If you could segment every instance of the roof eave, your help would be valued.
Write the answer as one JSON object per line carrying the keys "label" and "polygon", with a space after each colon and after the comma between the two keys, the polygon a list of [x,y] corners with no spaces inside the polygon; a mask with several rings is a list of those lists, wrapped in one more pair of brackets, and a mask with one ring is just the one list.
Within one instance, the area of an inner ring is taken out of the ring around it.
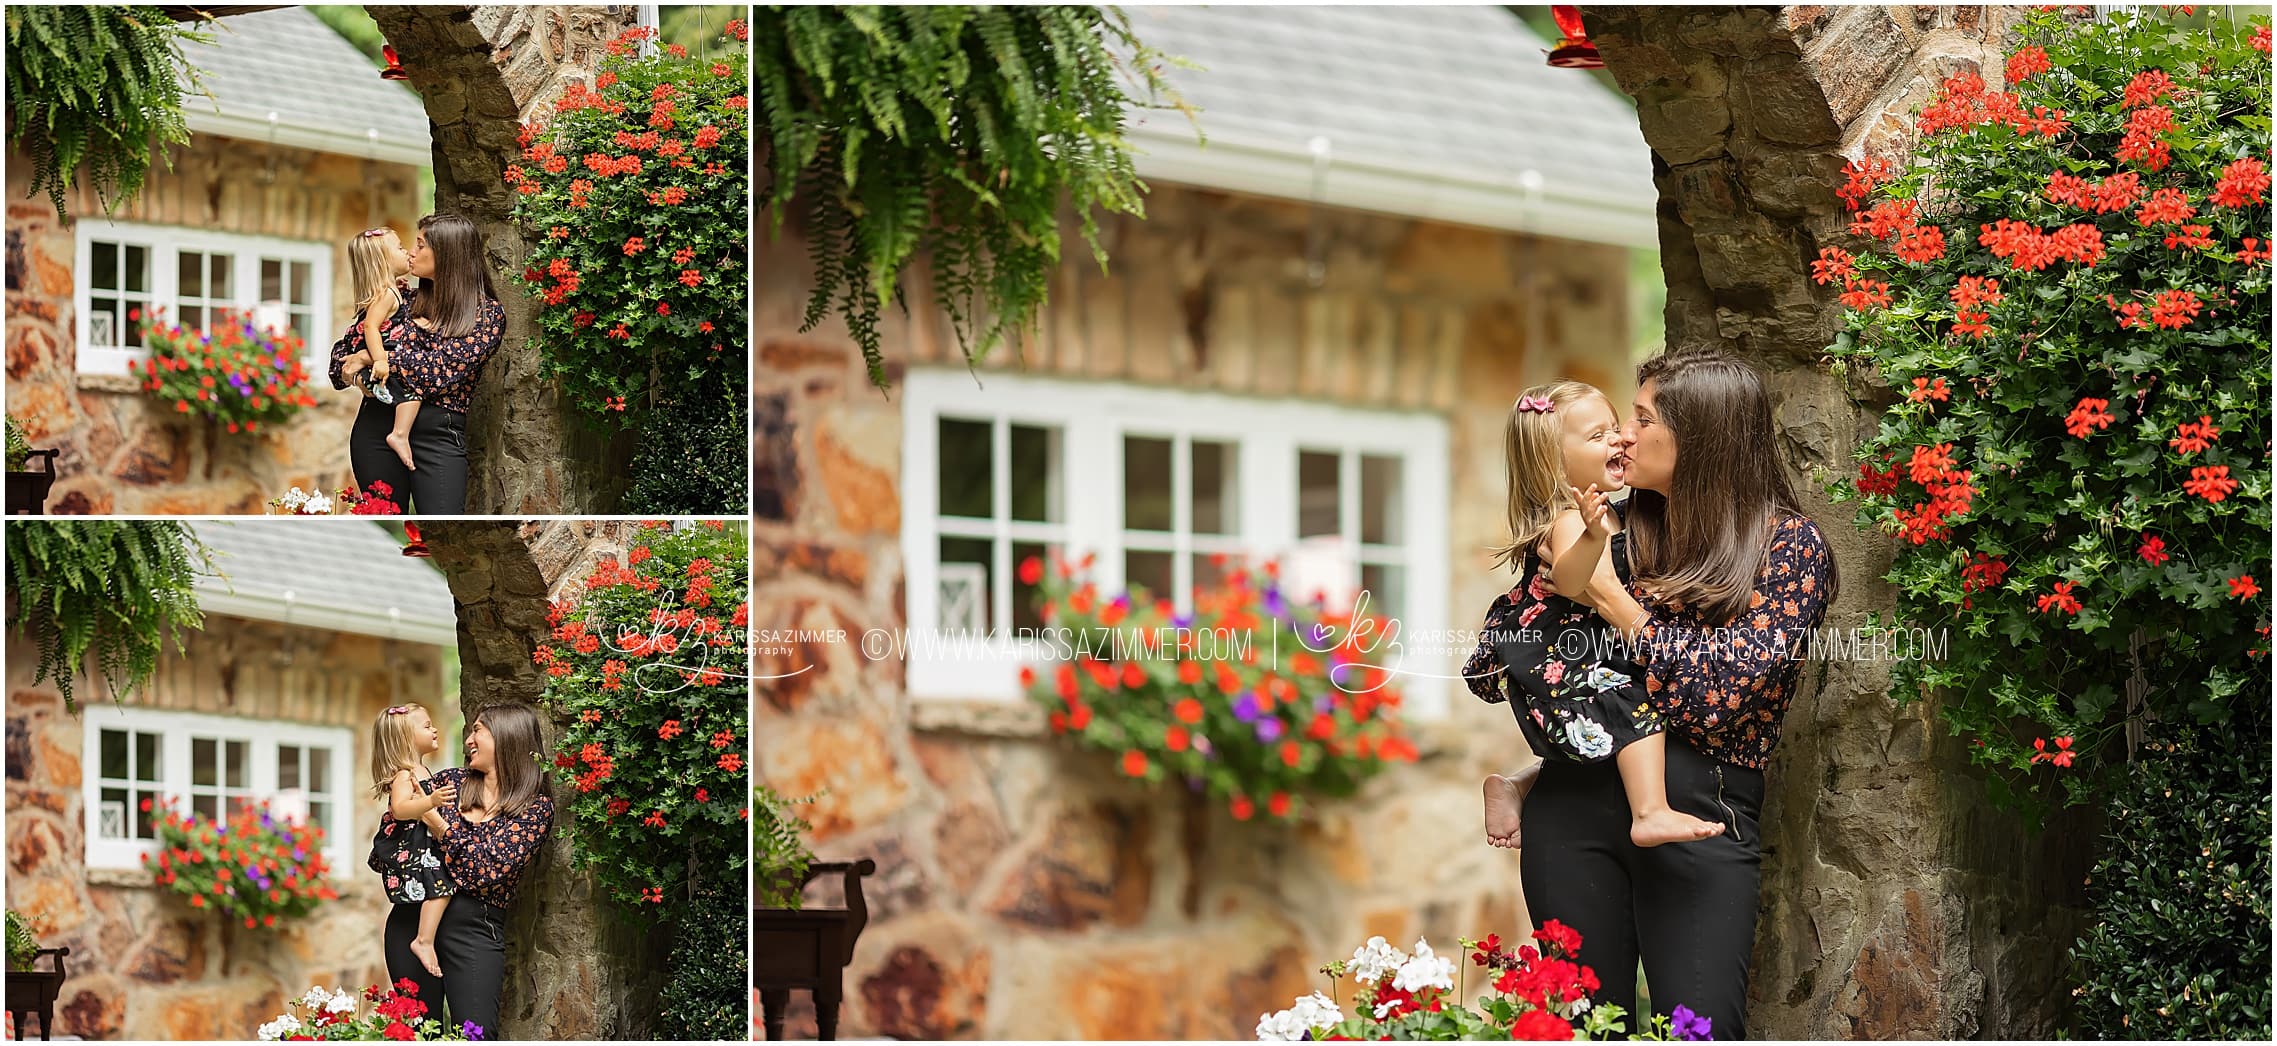
{"label": "roof eave", "polygon": [[278,598],[253,596],[199,586],[198,605],[203,613],[286,624],[298,627],[355,634],[435,646],[455,646],[457,642],[456,621],[437,618],[388,613],[396,608],[365,610],[306,604]]}
{"label": "roof eave", "polygon": [[[1631,202],[1613,196],[1550,191],[1529,194],[1516,183],[1333,158],[1319,187],[1318,201],[1324,205],[1434,221],[1633,248],[1659,248],[1654,200]],[[1196,141],[1190,129],[1179,123],[1176,130],[1132,127],[1136,171],[1142,179],[1191,185],[1299,201],[1313,201],[1315,173],[1313,157],[1289,149],[1232,141],[1213,134],[1207,146]]]}
{"label": "roof eave", "polygon": [[370,136],[345,133],[329,129],[294,125],[280,122],[274,125],[266,120],[192,108],[184,113],[186,126],[194,132],[228,137],[256,143],[273,141],[280,145],[348,156],[367,157],[381,161],[423,168],[432,164],[431,147],[426,143],[415,146],[406,143],[373,140]]}

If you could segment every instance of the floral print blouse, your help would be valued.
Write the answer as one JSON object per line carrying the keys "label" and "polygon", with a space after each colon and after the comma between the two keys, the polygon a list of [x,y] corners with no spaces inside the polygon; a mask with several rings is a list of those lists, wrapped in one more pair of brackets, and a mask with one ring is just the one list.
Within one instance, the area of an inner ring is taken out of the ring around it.
{"label": "floral print blouse", "polygon": [[[551,826],[554,810],[552,798],[540,795],[532,800],[519,814],[478,823],[466,821],[456,806],[438,808],[450,831],[441,841],[445,865],[462,892],[499,907],[510,907],[514,901],[522,874],[543,844]],[[463,789],[467,788],[465,768],[452,767],[434,773],[435,788],[448,784]]]}
{"label": "floral print blouse", "polygon": [[[481,303],[475,325],[466,335],[450,339],[412,323],[411,309],[418,290],[408,290],[393,317],[388,321],[385,339],[392,369],[412,395],[427,405],[465,414],[474,395],[474,380],[502,341],[505,319],[502,304],[488,297]],[[359,316],[332,348],[328,374],[336,390],[349,387],[341,370],[347,358],[364,348]]]}
{"label": "floral print blouse", "polygon": [[[1823,622],[1831,573],[1830,551],[1817,524],[1797,514],[1775,524],[1747,611],[1731,622],[1713,622],[1678,605],[1657,603],[1633,582],[1629,591],[1647,611],[1634,642],[1634,658],[1644,666],[1646,689],[1668,730],[1705,755],[1746,768],[1761,769],[1767,765],[1800,680],[1809,632]],[[1504,700],[1495,652],[1483,641],[1462,669],[1469,688],[1490,703]],[[1487,614],[1486,629],[1496,630],[1515,607],[1529,601],[1523,585],[1496,599]]]}

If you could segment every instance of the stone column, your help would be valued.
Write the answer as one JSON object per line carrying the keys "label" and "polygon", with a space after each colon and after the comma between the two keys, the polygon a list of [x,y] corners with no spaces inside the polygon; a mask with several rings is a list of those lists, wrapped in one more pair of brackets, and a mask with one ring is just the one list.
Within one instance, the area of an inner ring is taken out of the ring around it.
{"label": "stone column", "polygon": [[511,215],[514,195],[500,179],[505,167],[519,157],[520,123],[536,121],[569,82],[592,83],[607,40],[634,22],[632,5],[385,5],[366,8],[394,47],[432,122],[436,210],[460,213],[476,223],[485,238],[493,280],[507,315],[507,333],[497,354],[486,366],[468,421],[470,469],[468,508],[475,513],[585,513],[610,511],[624,488],[629,439],[602,439],[565,413],[552,386],[538,379],[538,353],[530,342],[536,309],[510,279],[523,269],[531,240]]}
{"label": "stone column", "polygon": [[[2022,8],[1955,6],[1638,7],[1585,7],[1589,27],[1619,85],[1633,97],[1654,164],[1670,346],[1721,344],[1753,360],[1769,376],[1781,438],[1776,449],[1832,546],[1843,584],[1827,625],[1856,627],[1870,610],[1890,611],[1895,593],[1879,580],[1893,556],[1887,539],[1855,526],[1852,506],[1833,506],[1824,495],[1826,479],[1851,471],[1851,448],[1873,428],[1887,400],[1858,403],[1820,361],[1841,322],[1836,289],[1813,286],[1808,269],[1821,244],[1842,244],[1848,222],[1835,195],[1847,159],[1870,155],[1903,162],[1912,114],[1946,76],[1972,70],[1998,81],[2005,41]],[[1886,664],[1814,664],[1786,722],[1764,813],[1763,907],[1754,956],[1749,1034],[1769,1038],[2042,1038],[2061,1020],[2063,950],[2076,937],[2090,830],[2053,825],[2037,836],[1989,806],[1983,781],[1939,720],[1934,697],[1899,710],[1886,696]]]}
{"label": "stone column", "polygon": [[[647,1017],[657,1005],[666,950],[663,935],[609,911],[588,876],[571,870],[570,814],[564,809],[511,914],[501,1012],[503,1037],[517,1039],[639,1039],[651,1037]],[[532,661],[532,652],[549,634],[548,601],[569,595],[603,556],[624,557],[635,536],[636,522],[553,520],[523,524],[500,522],[436,522],[422,528],[451,589],[458,613],[462,710],[469,721],[485,706],[511,700],[538,705],[544,678]],[[547,742],[566,724],[553,721]]]}

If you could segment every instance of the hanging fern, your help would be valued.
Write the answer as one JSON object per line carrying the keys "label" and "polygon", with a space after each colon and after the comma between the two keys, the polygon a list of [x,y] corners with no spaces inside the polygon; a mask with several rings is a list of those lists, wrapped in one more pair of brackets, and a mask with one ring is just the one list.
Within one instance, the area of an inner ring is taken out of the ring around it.
{"label": "hanging fern", "polygon": [[[1101,209],[1143,217],[1142,192],[1123,133],[1128,105],[1189,110],[1161,77],[1165,57],[1139,43],[1122,13],[1112,7],[756,7],[756,80],[761,109],[761,161],[773,184],[759,193],[778,232],[791,205],[802,212],[816,279],[801,326],[808,331],[835,309],[858,342],[875,386],[887,386],[876,324],[885,305],[904,300],[900,280],[911,261],[929,255],[935,305],[947,316],[967,360],[978,360],[1007,335],[1032,326],[1061,252],[1058,219],[1063,198],[1072,205],[1092,255],[1105,268],[1095,212]],[[1125,80],[1144,91],[1143,102],[1125,92]]]}
{"label": "hanging fern", "polygon": [[814,801],[814,796],[795,799],[783,796],[765,784],[755,784],[752,792],[756,817],[753,830],[756,859],[755,880],[759,907],[797,909],[801,904],[800,888],[814,856],[800,837],[803,833],[811,830],[811,825],[798,815],[794,807]]}
{"label": "hanging fern", "polygon": [[211,554],[182,521],[91,521],[62,523],[12,523],[6,527],[7,593],[11,606],[10,628],[35,642],[41,652],[34,683],[53,678],[68,710],[76,714],[75,681],[89,651],[114,702],[148,682],[169,639],[180,652],[183,628],[203,629],[193,587],[195,576],[211,570]]}
{"label": "hanging fern", "polygon": [[166,163],[166,146],[190,140],[182,112],[183,74],[196,86],[196,72],[180,54],[182,41],[208,42],[210,38],[176,24],[159,7],[10,5],[6,13],[6,95],[11,144],[31,160],[33,171],[27,196],[46,192],[62,222],[70,222],[66,196],[84,162],[91,187],[106,215],[139,193],[154,153]]}

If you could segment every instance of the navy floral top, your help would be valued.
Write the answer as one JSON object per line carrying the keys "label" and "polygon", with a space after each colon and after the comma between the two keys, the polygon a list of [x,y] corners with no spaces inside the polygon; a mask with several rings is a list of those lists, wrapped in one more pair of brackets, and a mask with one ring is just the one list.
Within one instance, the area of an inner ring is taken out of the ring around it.
{"label": "navy floral top", "polygon": [[[1669,732],[1711,758],[1753,769],[1766,767],[1778,741],[1783,719],[1799,684],[1809,632],[1823,622],[1831,573],[1830,553],[1819,527],[1806,516],[1789,516],[1774,526],[1748,609],[1737,621],[1713,622],[1678,605],[1655,602],[1634,582],[1629,591],[1647,611],[1631,651],[1645,669],[1647,691]],[[1483,641],[1462,669],[1468,686],[1485,701],[1503,701],[1495,651]],[[1486,630],[1496,630],[1515,608],[1530,601],[1523,584],[1495,600],[1487,613]]]}
{"label": "navy floral top", "polygon": [[[411,309],[418,290],[406,291],[394,315],[385,326],[384,342],[390,354],[391,369],[413,396],[427,405],[461,413],[468,411],[474,391],[474,380],[502,341],[506,315],[496,299],[483,299],[474,328],[461,337],[447,338],[412,323]],[[348,357],[364,348],[359,315],[332,348],[328,374],[335,389],[349,388],[341,370]]]}
{"label": "navy floral top", "polygon": [[[445,864],[461,892],[502,908],[512,906],[522,874],[543,844],[551,826],[554,810],[552,798],[540,795],[532,800],[519,814],[478,823],[466,821],[456,805],[438,808],[450,831],[441,842]],[[446,784],[467,789],[465,768],[451,767],[433,774],[435,788]]]}

